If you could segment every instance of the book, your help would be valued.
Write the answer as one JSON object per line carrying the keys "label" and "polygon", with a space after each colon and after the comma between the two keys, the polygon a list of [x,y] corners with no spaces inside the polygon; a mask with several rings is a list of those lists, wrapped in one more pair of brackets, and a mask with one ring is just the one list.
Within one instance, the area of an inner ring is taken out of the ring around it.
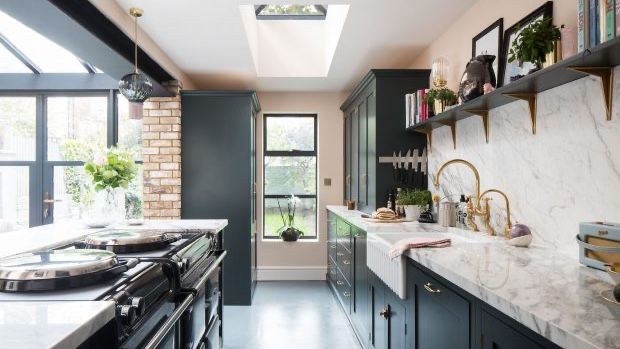
{"label": "book", "polygon": [[598,2],[601,0],[589,0],[588,17],[588,22],[589,40],[588,47],[590,48],[598,45],[600,38],[600,22],[598,17],[599,9]]}
{"label": "book", "polygon": [[620,37],[620,0],[616,0],[615,5],[615,18],[616,32],[616,36]]}
{"label": "book", "polygon": [[421,111],[422,121],[426,121],[428,117],[427,114],[427,106],[425,102],[425,98],[426,92],[423,88],[421,91],[420,89],[421,103]]}
{"label": "book", "polygon": [[405,103],[406,107],[405,114],[405,122],[406,128],[409,128],[411,126],[410,119],[410,105],[409,94],[405,94]]}
{"label": "book", "polygon": [[[578,42],[577,51],[581,52],[588,48],[589,37],[588,32],[588,13],[589,5],[588,0],[578,0],[577,19],[578,29],[577,40]],[[620,0],[615,1],[620,2]]]}
{"label": "book", "polygon": [[605,3],[602,9],[604,8],[604,16],[601,12],[601,18],[605,17],[604,18],[604,27],[602,27],[602,32],[603,36],[602,41],[603,42],[609,41],[615,37],[615,8],[614,4],[615,0],[600,0]]}

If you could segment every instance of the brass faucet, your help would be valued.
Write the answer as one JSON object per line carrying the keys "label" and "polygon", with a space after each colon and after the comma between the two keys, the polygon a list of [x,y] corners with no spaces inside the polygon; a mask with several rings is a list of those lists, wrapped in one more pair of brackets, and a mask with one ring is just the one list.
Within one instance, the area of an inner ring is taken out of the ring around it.
{"label": "brass faucet", "polygon": [[448,166],[455,163],[463,164],[469,167],[475,175],[476,183],[476,193],[475,198],[472,196],[467,204],[467,224],[475,231],[479,231],[477,224],[474,221],[474,216],[479,216],[483,217],[487,229],[492,236],[494,233],[490,224],[490,208],[489,210],[488,199],[484,208],[480,205],[481,198],[480,191],[480,178],[479,173],[473,164],[463,159],[455,159],[448,161],[441,166],[437,172],[434,179],[434,186],[439,189],[439,178],[444,169]]}
{"label": "brass faucet", "polygon": [[[481,194],[480,198],[484,197],[485,195],[492,192],[500,194],[504,198],[506,206],[506,222],[504,234],[505,234],[505,238],[508,239],[512,226],[510,218],[510,205],[509,200],[506,194],[503,192],[497,189],[491,189],[487,190]],[[488,208],[488,203],[487,206]]]}

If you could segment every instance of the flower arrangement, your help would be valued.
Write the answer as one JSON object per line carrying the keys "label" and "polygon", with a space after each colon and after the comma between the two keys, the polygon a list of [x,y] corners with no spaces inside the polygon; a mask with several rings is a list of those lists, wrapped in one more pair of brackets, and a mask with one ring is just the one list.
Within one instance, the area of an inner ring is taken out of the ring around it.
{"label": "flower arrangement", "polygon": [[287,201],[287,208],[286,215],[283,211],[278,199],[278,206],[283,224],[283,226],[279,229],[278,234],[284,241],[295,241],[301,236],[305,234],[302,231],[294,227],[294,223],[297,204],[301,201],[298,197],[292,195]]}
{"label": "flower arrangement", "polygon": [[85,172],[89,174],[95,186],[95,191],[100,191],[104,189],[109,189],[120,188],[127,189],[129,184],[136,176],[137,171],[136,166],[129,152],[120,150],[116,148],[112,147],[103,154],[96,157],[93,161],[87,162],[84,166]]}

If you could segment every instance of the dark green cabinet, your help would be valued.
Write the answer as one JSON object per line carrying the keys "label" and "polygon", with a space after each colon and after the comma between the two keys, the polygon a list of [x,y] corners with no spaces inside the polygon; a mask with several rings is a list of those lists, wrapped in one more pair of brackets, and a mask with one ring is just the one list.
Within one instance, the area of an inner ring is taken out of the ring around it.
{"label": "dark green cabinet", "polygon": [[371,319],[372,319],[370,336],[371,340],[371,345],[376,349],[407,349],[407,309],[404,302],[393,292],[376,276],[370,272],[370,292],[372,307]]}
{"label": "dark green cabinet", "polygon": [[405,95],[428,86],[430,70],[398,69],[373,69],[368,73],[341,107],[344,114],[345,162],[345,199],[356,201],[359,209],[368,212],[386,204],[388,193],[394,187],[392,170],[389,164],[378,165],[378,156],[390,156],[394,152],[401,151],[405,152],[409,149],[423,149],[426,145],[426,138],[420,134],[413,134],[405,131]]}
{"label": "dark green cabinet", "polygon": [[480,339],[481,341],[481,349],[520,349],[524,348],[533,349],[542,349],[542,347],[524,335],[514,329],[500,320],[484,311],[482,310],[480,323],[481,333]]}
{"label": "dark green cabinet", "polygon": [[353,285],[354,291],[353,296],[352,317],[360,331],[359,331],[363,340],[367,341],[369,337],[371,325],[370,302],[369,291],[370,293],[369,272],[366,263],[366,254],[367,236],[366,232],[355,227],[352,227],[353,249]]}

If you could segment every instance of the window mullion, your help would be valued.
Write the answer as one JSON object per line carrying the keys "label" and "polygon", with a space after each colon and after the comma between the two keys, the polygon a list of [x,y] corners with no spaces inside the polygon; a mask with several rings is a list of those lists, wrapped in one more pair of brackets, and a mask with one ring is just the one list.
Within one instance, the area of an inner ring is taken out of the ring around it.
{"label": "window mullion", "polygon": [[117,100],[117,96],[114,90],[109,90],[107,98],[107,147],[116,146],[118,143],[118,110],[117,106],[118,102]]}

